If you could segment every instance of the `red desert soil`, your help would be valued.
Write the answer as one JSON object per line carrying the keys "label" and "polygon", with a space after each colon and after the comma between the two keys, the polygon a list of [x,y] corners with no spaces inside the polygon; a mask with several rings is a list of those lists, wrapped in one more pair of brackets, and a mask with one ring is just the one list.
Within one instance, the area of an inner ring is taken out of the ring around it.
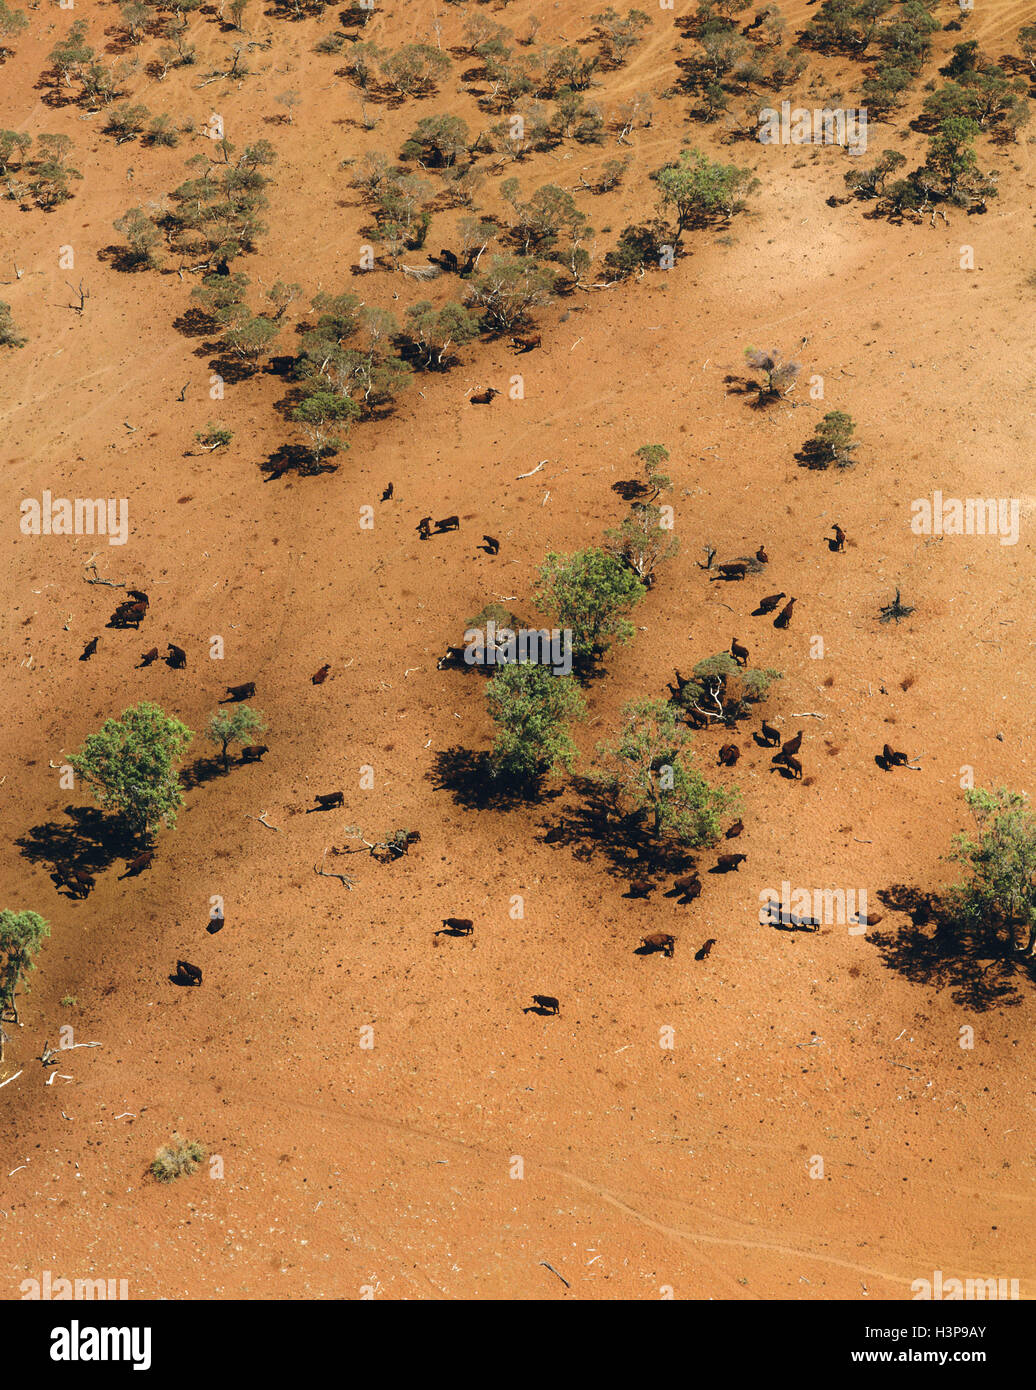
{"label": "red desert soil", "polygon": [[[967,822],[960,778],[1030,790],[1033,612],[1030,247],[1033,137],[979,150],[1002,184],[986,215],[896,226],[824,200],[843,191],[844,150],[719,144],[720,129],[686,121],[687,98],[657,101],[654,125],[631,136],[634,165],[623,189],[578,200],[599,230],[598,255],[654,205],[647,174],[689,142],[756,169],[762,186],[727,230],[690,234],[675,269],[561,300],[537,316],[543,349],[516,358],[505,341],[470,344],[453,372],[416,379],[388,420],[357,426],[335,473],[267,481],[258,465],[295,433],[274,408],[285,382],[263,371],[208,400],[209,356],[171,326],[189,305],[190,275],[118,272],[103,253],[125,208],[167,196],[203,140],[151,151],[102,136],[100,115],[44,104],[36,85],[59,34],[80,15],[101,47],[114,5],[37,9],[0,75],[0,127],[69,133],[83,181],[53,213],[0,203],[0,291],[30,343],[3,356],[5,741],[2,763],[3,906],[35,908],[53,924],[0,1075],[3,1287],[9,1299],[30,1276],[128,1278],[132,1298],[541,1298],[902,1299],[931,1274],[1015,1277],[1032,1297],[1032,984],[985,1008],[968,993],[891,968],[874,938],[909,922],[893,910],[868,934],[782,932],[758,925],[759,891],[782,884],[867,888],[944,885],[952,835]],[[636,614],[636,640],[609,653],[577,737],[585,754],[615,729],[620,709],[737,637],[784,674],[762,711],[790,734],[803,726],[806,783],[771,775],[769,753],[742,736],[739,766],[713,772],[722,732],[697,735],[701,766],[743,790],[746,862],[685,908],[662,896],[631,902],[603,852],[544,839],[578,800],[573,791],[513,810],[467,808],[435,781],[436,758],[450,748],[486,749],[491,735],[480,676],[435,668],[468,616],[499,595],[527,614],[542,555],[592,545],[624,512],[610,484],[629,475],[634,448],[666,442],[681,549]],[[354,278],[365,214],[338,161],[397,147],[422,114],[449,109],[487,125],[454,69],[437,96],[387,109],[364,131],[356,91],[313,46],[335,15],[289,24],[251,5],[252,78],[197,87],[229,45],[212,16],[196,18],[199,65],[157,82],[138,77],[132,96],[179,118],[219,112],[235,144],[268,137],[278,153],[259,250],[236,265],[257,282],[300,281],[277,352],[319,289],[363,293],[397,313],[426,291],[391,270]],[[57,891],[49,862],[18,844],[92,800],[52,770],[107,718],[146,698],[200,730],[228,684],[249,681],[270,724],[267,758],[189,788],[177,828],[160,832],[151,870],[120,882],[120,858],[81,902]],[[18,504],[47,488],[56,496],[129,498],[130,542],[19,535]],[[1021,499],[1021,541],[913,535],[909,503],[933,493]],[[758,413],[724,384],[749,347],[781,346],[825,378],[825,398]],[[346,828],[419,827],[422,841],[394,866],[352,854],[353,891],[313,869]],[[684,41],[654,7],[650,34],[601,99],[670,86]],[[847,473],[804,471],[793,458],[823,411],[839,407],[858,421],[859,464]],[[525,190],[553,178],[575,188],[580,170],[621,152],[612,137],[599,151],[570,143],[517,167]],[[203,1143],[224,1167],[159,1186],[146,1167],[174,1129]],[[517,29],[538,9],[544,40],[583,33],[598,3],[518,4],[492,16]],[[383,45],[432,36],[433,0],[379,6],[372,35]],[[1028,7],[1012,1],[980,6],[966,29],[995,55],[1012,48]],[[105,628],[119,591],[82,582],[91,554],[101,574],[152,595],[140,633]],[[698,563],[708,542],[724,559],[766,542],[769,570],[740,584],[711,584]],[[799,600],[788,632],[748,616],[760,595],[782,589]],[[135,667],[142,651],[173,640],[188,649],[187,671]],[[922,772],[881,773],[873,759],[886,739],[920,757]],[[235,430],[230,448],[198,456],[193,434],[212,419]],[[812,75],[851,91],[854,65],[810,54]],[[66,1024],[82,1044],[47,1071],[36,1058]],[[179,956],[204,968],[201,989],[176,989],[167,979]],[[675,957],[634,955],[643,933],[676,933]],[[420,543],[416,521],[455,512],[461,530]],[[916,613],[898,626],[875,621],[898,585]],[[266,123],[287,87],[303,94],[292,125]],[[432,936],[450,914],[476,920],[470,939]],[[315,794],[339,788],[345,809],[306,816]],[[535,992],[559,996],[558,1018],[522,1012]],[[437,215],[426,251],[450,244],[451,211]],[[212,894],[226,900],[225,930],[205,933]],[[870,152],[899,143],[903,130],[872,126]],[[457,41],[463,13],[443,8],[443,46]],[[929,78],[961,35],[938,32]],[[823,542],[834,521],[852,538],[841,556]],[[467,405],[469,391],[505,389],[488,410]],[[784,9],[792,32],[811,14],[796,0]],[[66,307],[80,279],[89,293],[82,315]],[[484,531],[501,539],[498,558],[477,549]],[[208,660],[212,634],[225,637],[226,659]],[[924,137],[906,130],[903,149],[923,155]],[[525,400],[505,391],[520,370]]]}

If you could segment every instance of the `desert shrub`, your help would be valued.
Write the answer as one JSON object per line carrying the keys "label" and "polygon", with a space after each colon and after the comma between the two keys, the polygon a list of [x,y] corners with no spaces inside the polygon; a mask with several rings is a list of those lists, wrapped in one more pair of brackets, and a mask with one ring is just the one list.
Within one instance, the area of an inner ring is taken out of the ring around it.
{"label": "desert shrub", "polygon": [[169,1182],[183,1175],[192,1175],[207,1156],[207,1151],[200,1142],[193,1140],[185,1140],[178,1134],[174,1132],[170,1143],[162,1146],[157,1150],[150,1168],[152,1175],[160,1182]]}
{"label": "desert shrub", "polygon": [[209,422],[204,430],[195,432],[195,440],[201,445],[204,450],[211,452],[219,448],[227,446],[233,439],[233,431],[224,427],[217,426]]}
{"label": "desert shrub", "polygon": [[785,396],[793,389],[801,370],[801,364],[795,361],[786,360],[778,349],[760,350],[750,347],[745,350],[746,366],[762,373],[762,380],[759,384],[759,395],[761,400],[778,399]]}
{"label": "desert shrub", "polygon": [[9,7],[5,0],[0,0],[0,40],[15,38],[27,28],[29,23],[28,19],[22,11]]}
{"label": "desert shrub", "polygon": [[617,279],[623,279],[647,266],[658,267],[660,263],[663,247],[669,245],[670,234],[666,225],[658,220],[645,224],[629,225],[623,229],[616,244],[604,257],[604,265],[607,273]]}
{"label": "desert shrub", "polygon": [[447,54],[429,44],[405,44],[393,52],[384,53],[379,59],[379,75],[386,86],[400,95],[407,96],[427,95],[434,92],[437,81],[441,80],[450,69],[451,61]]}
{"label": "desert shrub", "polygon": [[612,190],[620,184],[631,162],[630,158],[609,160],[597,171],[588,178],[583,174],[582,179],[582,185],[587,188],[596,196]]}
{"label": "desert shrub", "polygon": [[13,321],[12,312],[9,304],[0,300],[0,347],[20,348],[24,346],[28,340],[19,334]]}
{"label": "desert shrub", "polygon": [[149,146],[176,147],[179,143],[179,133],[170,116],[161,113],[152,120],[141,142]]}
{"label": "desert shrub", "polygon": [[844,175],[846,186],[859,197],[867,199],[880,197],[884,192],[888,178],[905,164],[905,156],[899,151],[888,149],[883,151],[875,165],[867,169],[851,170]]}

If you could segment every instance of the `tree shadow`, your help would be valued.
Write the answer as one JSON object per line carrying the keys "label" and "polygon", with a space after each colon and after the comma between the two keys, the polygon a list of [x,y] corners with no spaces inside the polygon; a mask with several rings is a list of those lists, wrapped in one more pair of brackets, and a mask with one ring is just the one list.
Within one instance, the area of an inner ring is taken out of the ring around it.
{"label": "tree shadow", "polygon": [[138,273],[152,268],[147,256],[141,256],[135,253],[130,247],[113,244],[103,248],[97,252],[97,259],[103,263],[107,263],[116,271],[122,273]]}
{"label": "tree shadow", "polygon": [[105,813],[98,808],[68,805],[64,810],[68,823],[50,821],[36,825],[15,841],[23,857],[31,863],[48,865],[51,876],[58,887],[66,887],[72,869],[92,874],[108,868],[118,859],[140,853],[140,841],[119,819]]}
{"label": "tree shadow", "polygon": [[220,754],[200,756],[190,765],[180,769],[179,778],[181,786],[186,790],[193,789],[229,772],[229,766],[225,768]]}
{"label": "tree shadow", "polygon": [[436,754],[432,771],[426,775],[436,790],[445,790],[451,793],[456,804],[471,810],[507,810],[555,799],[563,793],[558,789],[544,789],[542,778],[519,782],[499,777],[493,767],[491,755],[484,751],[478,752],[460,747],[453,747]]}
{"label": "tree shadow", "polygon": [[219,343],[204,343],[194,352],[196,356],[202,357],[208,352],[216,352],[216,355],[208,362],[209,370],[221,376],[227,384],[237,384],[249,380],[262,372],[262,367],[260,363],[248,361],[235,357],[219,355]]}
{"label": "tree shadow", "polygon": [[677,874],[695,865],[694,851],[685,846],[656,841],[644,826],[645,816],[642,810],[625,812],[610,787],[591,778],[575,776],[570,783],[579,799],[557,823],[543,827],[540,843],[570,847],[574,857],[583,862],[602,861],[609,873],[618,878],[639,879],[646,873],[661,875]]}
{"label": "tree shadow", "polygon": [[1025,981],[1036,982],[1036,959],[1020,956],[991,923],[975,930],[955,920],[947,903],[935,896],[904,885],[894,885],[878,893],[879,900],[892,909],[907,912],[912,920],[903,928],[869,932],[865,938],[879,949],[884,965],[912,982],[950,990],[955,1003],[980,1013],[996,1007],[1016,1007],[1026,997],[1022,990]]}
{"label": "tree shadow", "polygon": [[173,321],[172,328],[185,337],[192,338],[210,335],[217,330],[219,326],[216,320],[201,308],[191,307]]}
{"label": "tree shadow", "polygon": [[319,456],[309,447],[293,444],[286,444],[281,446],[260,463],[259,467],[267,475],[265,482],[275,481],[288,472],[295,472],[299,477],[313,476],[323,473],[337,471],[338,465]]}

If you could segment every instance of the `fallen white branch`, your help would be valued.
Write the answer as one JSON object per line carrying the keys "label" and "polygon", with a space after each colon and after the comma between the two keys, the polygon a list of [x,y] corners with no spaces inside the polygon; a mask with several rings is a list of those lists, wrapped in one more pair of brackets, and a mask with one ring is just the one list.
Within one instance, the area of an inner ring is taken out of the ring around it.
{"label": "fallen white branch", "polygon": [[520,480],[532,476],[543,468],[548,461],[548,459],[544,459],[526,474],[518,475],[516,480]]}
{"label": "fallen white branch", "polygon": [[796,718],[799,717],[814,717],[820,719],[824,719],[827,717],[823,714],[811,711],[804,711],[802,712],[792,712],[790,717]]}
{"label": "fallen white branch", "polygon": [[283,828],[270,825],[265,819],[266,814],[265,810],[257,817],[248,816],[247,818],[256,820],[271,830],[279,831]]}
{"label": "fallen white branch", "polygon": [[314,872],[319,876],[339,879],[347,889],[352,890],[354,884],[344,874],[325,871],[323,867],[329,849],[326,846],[320,866],[314,866]]}

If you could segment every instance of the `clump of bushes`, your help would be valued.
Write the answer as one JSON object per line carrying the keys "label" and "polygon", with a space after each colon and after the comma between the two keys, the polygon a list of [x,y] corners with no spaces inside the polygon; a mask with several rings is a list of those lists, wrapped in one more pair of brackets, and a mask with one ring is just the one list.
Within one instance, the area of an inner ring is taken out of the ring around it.
{"label": "clump of bushes", "polygon": [[195,1140],[185,1140],[178,1134],[174,1132],[170,1143],[162,1146],[157,1150],[151,1165],[150,1171],[157,1181],[164,1183],[170,1182],[181,1176],[193,1174],[207,1156],[207,1151],[201,1143]]}

